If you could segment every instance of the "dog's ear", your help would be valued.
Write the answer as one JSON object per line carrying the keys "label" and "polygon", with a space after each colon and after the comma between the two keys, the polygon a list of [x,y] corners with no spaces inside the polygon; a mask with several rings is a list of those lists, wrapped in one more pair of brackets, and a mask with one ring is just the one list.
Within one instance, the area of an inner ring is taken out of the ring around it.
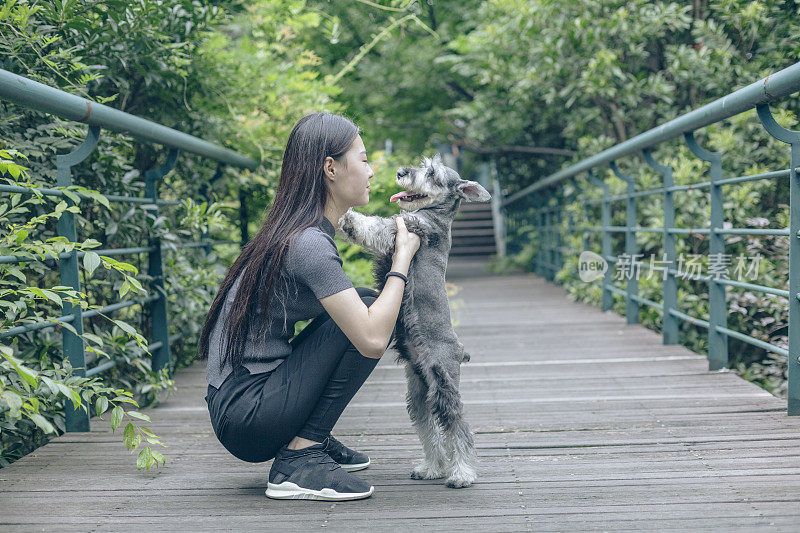
{"label": "dog's ear", "polygon": [[477,182],[469,180],[463,180],[457,185],[459,191],[466,201],[471,202],[484,202],[490,200],[491,196],[485,188]]}
{"label": "dog's ear", "polygon": [[435,165],[441,165],[442,161],[441,154],[437,152],[430,158],[423,156],[422,161],[422,166],[431,168]]}

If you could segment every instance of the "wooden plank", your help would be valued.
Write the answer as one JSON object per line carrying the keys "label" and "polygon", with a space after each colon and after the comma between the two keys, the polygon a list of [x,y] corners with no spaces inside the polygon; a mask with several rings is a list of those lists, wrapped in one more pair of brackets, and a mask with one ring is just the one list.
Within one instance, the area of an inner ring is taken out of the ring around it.
{"label": "wooden plank", "polygon": [[343,414],[333,432],[346,443],[371,455],[372,467],[357,474],[377,487],[372,498],[356,502],[276,502],[263,497],[270,462],[250,465],[233,457],[215,440],[205,402],[205,367],[200,363],[176,373],[179,392],[149,411],[153,428],[168,443],[166,467],[138,473],[118,436],[96,418],[91,432],[63,435],[0,472],[0,526],[5,531],[72,531],[128,529],[212,531],[273,528],[395,531],[399,529],[536,531],[621,530],[795,531],[800,509],[792,505],[800,488],[800,419],[785,415],[785,403],[730,372],[708,372],[706,359],[679,346],[664,346],[658,333],[625,322],[624,318],[568,299],[562,289],[532,275],[494,276],[482,272],[480,262],[467,261],[450,268],[464,305],[457,314],[459,337],[474,358],[462,366],[461,389],[466,416],[473,427],[480,462],[478,483],[468,489],[448,490],[441,480],[410,480],[410,469],[422,458],[421,446],[406,414],[404,370],[388,352]]}

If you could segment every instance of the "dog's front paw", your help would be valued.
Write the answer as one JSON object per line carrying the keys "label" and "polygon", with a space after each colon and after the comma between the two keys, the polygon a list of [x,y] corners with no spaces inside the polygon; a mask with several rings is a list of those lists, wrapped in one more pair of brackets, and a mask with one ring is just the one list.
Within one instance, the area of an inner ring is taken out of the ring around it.
{"label": "dog's front paw", "polygon": [[437,465],[432,467],[425,459],[421,464],[413,468],[411,475],[411,479],[439,479],[445,477],[446,475],[443,467]]}
{"label": "dog's front paw", "polygon": [[446,486],[453,488],[464,488],[470,486],[476,480],[477,476],[475,470],[467,466],[456,467],[454,472],[446,479]]}
{"label": "dog's front paw", "polygon": [[338,219],[339,227],[344,234],[350,239],[354,239],[356,234],[356,230],[355,219],[357,215],[355,211],[351,207]]}
{"label": "dog's front paw", "polygon": [[420,245],[423,246],[428,243],[428,233],[427,229],[417,218],[411,218],[403,217],[408,231],[414,233],[419,236],[420,240]]}

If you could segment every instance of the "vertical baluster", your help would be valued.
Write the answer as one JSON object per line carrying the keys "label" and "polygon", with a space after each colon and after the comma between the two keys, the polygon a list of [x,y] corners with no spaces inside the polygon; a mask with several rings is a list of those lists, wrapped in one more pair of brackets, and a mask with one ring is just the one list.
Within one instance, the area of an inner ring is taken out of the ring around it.
{"label": "vertical baluster", "polygon": [[757,113],[762,124],[770,135],[790,145],[790,191],[789,272],[789,323],[788,328],[789,338],[788,377],[788,415],[800,415],[800,241],[800,188],[798,168],[800,167],[800,131],[795,131],[784,128],[777,124],[767,104],[757,105]]}
{"label": "vertical baluster", "polygon": [[[567,236],[573,236],[576,230],[575,226],[574,213],[572,210],[568,210],[567,217]],[[574,205],[576,202],[573,201],[572,204]]]}
{"label": "vertical baluster", "polygon": [[[721,155],[701,147],[697,142],[692,132],[685,132],[684,138],[689,148],[696,157],[710,163],[710,221],[709,244],[709,262],[713,256],[721,258],[724,253],[724,235],[715,233],[715,229],[723,229],[723,207],[722,186],[717,183],[722,178]],[[728,361],[728,344],[727,335],[718,330],[718,327],[727,327],[727,319],[726,286],[709,276],[709,356],[709,370],[716,370],[727,367]]]}
{"label": "vertical baluster", "polygon": [[659,165],[653,157],[649,148],[643,151],[644,160],[653,170],[662,175],[663,186],[665,190],[662,201],[663,221],[664,231],[662,237],[662,245],[666,267],[665,278],[662,273],[663,308],[662,323],[662,329],[663,345],[678,344],[678,333],[679,329],[678,318],[670,313],[670,310],[677,310],[677,281],[675,275],[669,269],[674,269],[677,261],[675,235],[666,229],[675,227],[674,192],[666,189],[673,187],[674,183],[672,167]]}
{"label": "vertical baluster", "polygon": [[555,280],[555,275],[563,268],[563,252],[562,248],[563,244],[562,234],[563,212],[565,205],[563,194],[563,186],[560,186],[557,198],[557,205],[555,215],[555,223],[554,227],[555,245],[554,251],[555,263],[553,279]]}
{"label": "vertical baluster", "polygon": [[247,193],[243,186],[240,186],[239,193],[239,203],[240,201],[239,210],[240,234],[240,247],[244,248],[249,241],[249,233],[248,226],[249,214],[247,200]]}
{"label": "vertical baluster", "polygon": [[[579,206],[584,206],[586,213],[586,221],[579,225],[589,225],[588,218],[589,220],[589,208],[588,204],[584,204],[585,200],[585,193],[583,188],[578,184],[576,179],[573,183],[575,190],[575,199],[572,204]],[[582,229],[580,232],[582,236],[582,251],[589,249],[589,242],[588,231]],[[570,212],[570,227],[569,232],[572,237],[573,232],[577,230],[573,212]]]}
{"label": "vertical baluster", "polygon": [[494,232],[498,256],[502,258],[506,256],[506,218],[504,210],[502,206],[502,190],[499,181],[495,161],[493,158],[490,163],[490,174],[492,185],[492,197],[491,202],[492,208]]}
{"label": "vertical baluster", "polygon": [[637,253],[636,233],[633,228],[637,226],[637,222],[636,203],[635,198],[631,196],[635,191],[635,182],[634,178],[621,172],[617,167],[616,162],[612,161],[610,167],[615,176],[626,183],[626,220],[625,243],[625,253],[631,262],[631,271],[627,281],[626,294],[626,319],[628,324],[634,324],[639,322],[639,303],[631,297],[638,296],[638,275],[639,269],[635,264],[640,260],[636,257]]}
{"label": "vertical baluster", "polygon": [[[62,328],[62,344],[65,358],[68,359],[73,369],[73,375],[86,377],[86,366],[83,340],[79,335],[83,335],[82,312],[81,306],[74,306],[65,299],[62,305],[62,316],[70,315],[74,317],[71,323],[78,335],[66,328]],[[101,128],[97,124],[89,127],[85,140],[78,148],[69,154],[57,155],[56,159],[57,171],[57,186],[64,187],[72,185],[71,168],[83,161],[91,154],[98,142]],[[62,286],[68,286],[80,292],[80,285],[77,252],[74,248],[67,258],[59,258],[60,282]],[[76,411],[75,406],[70,399],[65,399],[65,427],[67,432],[84,432],[90,430],[89,413],[82,410]],[[77,235],[73,212],[64,211],[57,223],[58,236],[66,237],[69,242],[77,243]],[[63,198],[68,205],[74,205],[68,197]]]}
{"label": "vertical baluster", "polygon": [[[221,178],[224,165],[222,163],[218,163],[214,175],[209,181],[202,184],[200,188],[200,193],[208,207],[211,203],[211,187],[215,181]],[[210,235],[207,224],[201,231],[201,241],[210,240]],[[203,246],[206,256],[211,253],[212,247],[209,243]]]}
{"label": "vertical baluster", "polygon": [[537,196],[534,200],[536,217],[535,236],[536,234],[537,249],[535,257],[535,273],[541,277],[545,277],[544,270],[545,251],[543,246],[545,246],[543,233],[544,221],[544,207],[541,197]]}
{"label": "vertical baluster", "polygon": [[[158,371],[167,366],[170,378],[172,374],[172,369],[170,365],[170,347],[168,331],[167,302],[167,296],[164,286],[161,246],[160,239],[151,237],[148,245],[153,248],[148,255],[148,273],[151,277],[150,290],[158,294],[159,298],[151,303],[151,320],[152,334],[154,343],[160,343],[159,347],[152,352],[152,370]],[[175,166],[178,155],[178,150],[174,148],[169,151],[165,163],[158,167],[145,172],[145,195],[153,201],[153,214],[157,219],[159,215],[157,188],[157,181],[164,177]]]}
{"label": "vertical baluster", "polygon": [[[519,201],[524,203],[523,207],[517,206],[518,210],[515,214],[515,222],[517,234],[520,238],[517,242],[517,253],[527,246],[533,246],[534,230],[525,230],[524,233],[520,233],[523,228],[527,228],[531,225],[531,221],[536,220],[537,214],[536,207],[538,199],[532,195],[528,195]],[[528,271],[535,272],[536,255],[532,254],[531,259],[531,263]],[[538,251],[538,241],[537,243],[537,253]]]}
{"label": "vertical baluster", "polygon": [[545,266],[546,264],[545,275],[546,279],[551,281],[553,277],[553,256],[551,232],[551,207],[548,205],[544,212],[544,234]]}
{"label": "vertical baluster", "polygon": [[603,279],[602,296],[602,304],[601,308],[604,312],[613,308],[613,297],[611,291],[607,287],[613,285],[613,273],[615,265],[608,260],[612,255],[612,248],[611,235],[609,228],[611,224],[610,203],[610,192],[609,187],[604,181],[597,178],[592,170],[587,171],[591,183],[601,188],[603,192],[603,198],[601,210],[601,254],[608,265]]}

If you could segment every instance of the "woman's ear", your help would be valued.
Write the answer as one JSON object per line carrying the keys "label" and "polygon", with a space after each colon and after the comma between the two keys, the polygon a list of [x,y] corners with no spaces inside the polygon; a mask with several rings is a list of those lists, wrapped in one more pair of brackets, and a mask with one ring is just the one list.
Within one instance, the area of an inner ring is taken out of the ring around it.
{"label": "woman's ear", "polygon": [[332,180],[335,179],[335,170],[336,172],[335,166],[336,162],[331,156],[327,156],[323,163],[323,169],[326,176],[327,177]]}

